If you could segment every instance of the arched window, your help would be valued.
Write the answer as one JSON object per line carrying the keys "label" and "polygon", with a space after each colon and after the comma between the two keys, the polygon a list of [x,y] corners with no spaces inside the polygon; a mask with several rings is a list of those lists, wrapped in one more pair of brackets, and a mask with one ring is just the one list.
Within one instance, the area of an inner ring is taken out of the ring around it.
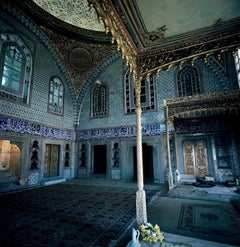
{"label": "arched window", "polygon": [[49,89],[49,99],[48,110],[53,113],[61,114],[62,116],[63,112],[63,108],[64,96],[63,98],[64,92],[63,92],[64,90],[63,85],[60,79],[56,77],[54,77],[50,80]]}
{"label": "arched window", "polygon": [[28,103],[29,101],[30,86],[30,82],[32,66],[32,60],[31,55],[25,44],[23,42],[18,35],[10,34],[0,34],[0,47],[1,51],[0,68],[1,83],[0,86],[0,97],[6,99],[24,103]]}
{"label": "arched window", "polygon": [[21,84],[22,71],[25,64],[24,54],[18,46],[17,44],[11,43],[9,42],[5,45],[3,45],[3,50],[4,58],[3,67],[2,82],[1,86],[6,88],[17,93],[19,92]]}
{"label": "arched window", "polygon": [[107,105],[107,90],[106,86],[105,86],[101,84],[98,84],[93,88],[92,93],[92,117],[102,117],[107,115],[108,114]]}
{"label": "arched window", "polygon": [[[155,84],[154,77],[152,74],[149,79],[143,79],[141,82],[141,90],[140,95],[141,105],[142,111],[146,112],[147,111],[155,110],[156,106],[155,91]],[[128,70],[125,75],[124,79],[125,95],[125,112],[128,113],[134,113],[136,108],[136,97],[133,83],[133,79],[132,75],[129,70]]]}
{"label": "arched window", "polygon": [[235,54],[235,63],[237,75],[237,78],[239,87],[240,89],[240,50],[238,50]]}
{"label": "arched window", "polygon": [[202,93],[202,89],[200,81],[200,78],[198,70],[194,67],[189,65],[187,65],[177,72],[177,88],[178,96],[181,97],[199,94]]}

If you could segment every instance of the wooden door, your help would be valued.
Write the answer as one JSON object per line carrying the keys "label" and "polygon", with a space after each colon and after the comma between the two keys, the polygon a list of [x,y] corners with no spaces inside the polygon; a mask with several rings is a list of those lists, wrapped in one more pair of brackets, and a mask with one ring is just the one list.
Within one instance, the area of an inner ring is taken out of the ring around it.
{"label": "wooden door", "polygon": [[183,144],[184,161],[185,171],[186,174],[193,174],[197,177],[203,177],[209,175],[207,157],[207,152],[206,143],[203,139],[199,141],[184,141]]}
{"label": "wooden door", "polygon": [[58,176],[59,174],[59,156],[60,146],[58,145],[50,144],[46,144],[45,161],[44,177],[49,177]]}

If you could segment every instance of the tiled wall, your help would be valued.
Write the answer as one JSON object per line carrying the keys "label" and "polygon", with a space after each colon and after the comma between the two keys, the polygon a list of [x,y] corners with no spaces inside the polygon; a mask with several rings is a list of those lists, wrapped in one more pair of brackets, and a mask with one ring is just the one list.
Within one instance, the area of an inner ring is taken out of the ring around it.
{"label": "tiled wall", "polygon": [[[3,2],[0,5],[0,33],[14,33],[19,35],[28,47],[33,58],[33,66],[31,82],[31,87],[30,104],[28,105],[20,104],[18,105],[10,101],[0,99],[0,114],[16,118],[39,123],[54,127],[72,129],[74,124],[74,104],[75,96],[69,78],[63,65],[55,50],[41,30],[13,8]],[[64,116],[59,116],[55,114],[50,114],[47,112],[48,104],[48,97],[49,81],[52,76],[58,76],[62,81],[64,85],[65,95]]]}
{"label": "tiled wall", "polygon": [[[86,83],[88,83],[88,87],[84,92],[84,97],[82,93],[82,106],[80,114],[78,130],[83,130],[107,128],[119,127],[134,126],[136,122],[136,118],[135,114],[124,114],[124,87],[123,76],[125,72],[125,68],[124,61],[121,57],[116,55],[114,60],[110,63],[106,63],[98,68],[98,74]],[[142,113],[142,125],[154,124],[158,124],[160,123],[164,125],[164,114],[163,99],[176,98],[175,85],[175,78],[178,67],[174,67],[168,71],[161,72],[159,77],[156,77],[155,84],[157,99],[157,110],[150,112]],[[231,89],[231,85],[223,71],[217,67],[217,63],[211,62],[211,67],[206,65],[203,61],[197,61],[196,65],[200,71],[200,75],[203,83],[204,93],[220,92],[225,88]],[[91,103],[91,90],[98,78],[108,85],[109,91],[109,114],[107,117],[91,119],[90,109]],[[219,76],[215,76],[217,72]],[[221,76],[222,80],[218,80]]]}
{"label": "tiled wall", "polygon": [[[66,68],[61,59],[46,36],[42,32],[42,31],[22,15],[11,7],[4,1],[0,2],[0,32],[9,32],[19,34],[28,47],[32,54],[33,58],[33,67],[31,87],[30,105],[18,104],[12,102],[0,99],[0,120],[1,126],[0,131],[9,134],[37,136],[39,138],[65,140],[70,140],[74,139],[74,126],[78,118],[78,128],[77,140],[82,141],[120,138],[135,137],[135,132],[136,118],[135,114],[125,114],[124,109],[124,85],[123,78],[127,68],[124,61],[119,53],[114,54],[96,68],[92,74],[87,80],[77,100],[71,80],[68,75]],[[142,113],[143,136],[148,137],[165,135],[164,114],[163,99],[168,99],[176,97],[175,86],[175,79],[177,67],[173,67],[168,71],[162,71],[159,77],[156,77],[155,83],[157,108],[155,111]],[[219,65],[211,59],[207,64],[202,60],[197,60],[196,65],[201,72],[201,77],[205,94],[236,88],[234,84],[229,81],[227,76]],[[94,86],[97,79],[101,80],[108,86],[109,92],[109,112],[107,117],[92,119],[90,113],[91,97],[91,90]],[[64,115],[60,116],[47,113],[48,91],[49,80],[53,76],[57,76],[62,80],[65,92]],[[34,171],[29,175],[30,183],[35,184],[39,181],[41,174]],[[72,175],[70,170],[64,170],[64,176],[68,179]],[[165,138],[156,150],[165,149]],[[161,159],[162,167],[166,167],[166,159],[165,156]],[[118,170],[113,172],[112,177],[120,177]],[[73,156],[72,161],[73,165],[78,158]],[[33,128],[35,123],[38,129]],[[77,115],[80,108],[80,116]]]}

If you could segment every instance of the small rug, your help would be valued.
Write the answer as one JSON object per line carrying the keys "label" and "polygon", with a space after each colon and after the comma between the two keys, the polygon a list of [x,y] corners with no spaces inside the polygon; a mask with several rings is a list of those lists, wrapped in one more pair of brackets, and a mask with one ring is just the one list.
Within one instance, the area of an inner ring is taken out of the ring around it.
{"label": "small rug", "polygon": [[[14,193],[0,196],[0,246],[7,247],[23,246],[26,247],[65,247],[88,247],[107,247],[112,241],[116,241],[127,227],[132,223],[135,218],[136,190],[131,188],[122,188],[98,186],[87,186],[75,184],[62,183]],[[157,192],[153,190],[146,191],[148,201]]]}
{"label": "small rug", "polygon": [[240,216],[233,208],[222,205],[217,205],[195,204],[183,203],[181,207],[180,215],[178,224],[178,228],[184,230],[201,233],[208,234],[212,234],[216,235],[229,237],[234,239],[240,243]]}

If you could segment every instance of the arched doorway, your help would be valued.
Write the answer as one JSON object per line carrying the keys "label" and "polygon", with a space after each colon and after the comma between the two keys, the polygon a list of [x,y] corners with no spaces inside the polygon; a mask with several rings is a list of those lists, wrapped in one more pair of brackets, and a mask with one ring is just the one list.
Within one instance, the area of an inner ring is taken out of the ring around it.
{"label": "arched doorway", "polygon": [[21,151],[19,147],[15,144],[12,144],[10,140],[0,140],[0,174],[1,182],[14,182],[18,181],[21,177]]}

